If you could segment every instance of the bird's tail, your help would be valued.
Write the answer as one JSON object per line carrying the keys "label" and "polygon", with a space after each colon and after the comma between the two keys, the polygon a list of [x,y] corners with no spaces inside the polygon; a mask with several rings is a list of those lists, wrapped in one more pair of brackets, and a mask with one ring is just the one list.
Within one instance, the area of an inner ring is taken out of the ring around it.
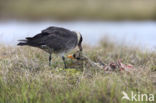
{"label": "bird's tail", "polygon": [[16,45],[21,46],[28,45],[27,40],[19,40],[20,42]]}
{"label": "bird's tail", "polygon": [[25,37],[27,38],[23,40],[17,40],[20,42],[16,45],[20,46],[29,45],[30,43],[29,42],[34,38],[29,37]]}

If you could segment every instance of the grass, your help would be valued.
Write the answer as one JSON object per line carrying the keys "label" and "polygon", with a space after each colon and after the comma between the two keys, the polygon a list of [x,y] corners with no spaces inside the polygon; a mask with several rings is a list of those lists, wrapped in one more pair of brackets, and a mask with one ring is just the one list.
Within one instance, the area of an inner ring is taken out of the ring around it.
{"label": "grass", "polygon": [[[129,94],[133,91],[135,93],[151,93],[156,94],[155,76],[156,76],[155,68],[156,64],[156,52],[146,52],[134,47],[128,47],[115,44],[107,41],[102,41],[100,45],[96,47],[84,46],[84,53],[93,60],[96,61],[100,60],[105,63],[109,63],[116,60],[121,59],[125,64],[128,63],[133,64],[137,71],[127,72],[118,72],[106,73],[102,70],[97,70],[90,66],[84,66],[85,71],[81,71],[77,69],[63,69],[63,63],[59,57],[53,55],[53,64],[50,68],[48,65],[48,55],[41,50],[35,48],[27,47],[12,47],[0,45],[0,103],[134,103],[126,100],[121,100],[122,94],[122,90]],[[143,102],[136,102],[139,103],[151,103],[145,101]],[[72,61],[67,60],[69,64]]]}
{"label": "grass", "polygon": [[139,20],[156,20],[156,1],[154,0],[6,0],[4,3],[4,0],[0,0],[0,17],[3,19],[10,19],[39,20],[51,19],[58,20],[73,20],[77,19],[88,20]]}

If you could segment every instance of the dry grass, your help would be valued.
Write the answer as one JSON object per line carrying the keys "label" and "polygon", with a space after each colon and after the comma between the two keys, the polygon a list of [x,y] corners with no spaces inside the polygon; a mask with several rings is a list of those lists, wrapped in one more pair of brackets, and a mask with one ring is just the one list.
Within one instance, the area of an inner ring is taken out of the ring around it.
{"label": "dry grass", "polygon": [[[143,52],[137,48],[130,48],[125,46],[121,46],[105,41],[107,42],[101,42],[101,45],[97,47],[92,47],[84,46],[84,53],[94,61],[102,60],[103,62],[107,63],[121,59],[125,63],[130,63],[134,65],[137,69],[134,73],[133,71],[129,73],[123,72],[113,72],[108,74],[101,70],[96,70],[92,67],[85,67],[85,71],[81,71],[77,69],[62,69],[63,63],[59,57],[55,56],[53,58],[53,64],[50,68],[48,65],[48,55],[41,50],[29,47],[7,47],[3,45],[0,46],[0,103],[129,103],[125,100],[121,100],[122,95],[121,91],[126,91],[129,95],[131,91],[143,93],[151,93],[156,94],[156,88],[154,84],[153,85],[156,74],[155,75],[156,64],[156,52]],[[139,102],[142,103],[147,103],[145,102]],[[70,60],[67,61],[70,63]]]}

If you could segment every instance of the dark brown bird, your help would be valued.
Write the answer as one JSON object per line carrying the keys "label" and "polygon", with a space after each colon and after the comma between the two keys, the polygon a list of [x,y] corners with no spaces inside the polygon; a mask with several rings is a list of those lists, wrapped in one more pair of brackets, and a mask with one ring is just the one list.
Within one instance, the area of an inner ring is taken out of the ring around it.
{"label": "dark brown bird", "polygon": [[83,40],[82,36],[79,32],[71,31],[67,29],[59,27],[57,27],[51,26],[53,27],[48,27],[48,28],[42,31],[38,34],[33,37],[26,37],[26,39],[24,40],[18,40],[21,42],[16,45],[22,46],[26,45],[39,48],[49,53],[49,65],[51,65],[52,53],[59,54],[62,56],[62,59],[64,63],[64,67],[66,68],[66,66],[64,54],[73,49],[77,46],[78,46],[80,51],[82,51],[82,40]]}

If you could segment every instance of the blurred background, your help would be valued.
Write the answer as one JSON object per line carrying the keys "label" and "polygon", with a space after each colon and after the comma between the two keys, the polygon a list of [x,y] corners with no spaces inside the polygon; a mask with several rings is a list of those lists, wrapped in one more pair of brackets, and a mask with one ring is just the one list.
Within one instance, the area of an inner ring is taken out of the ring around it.
{"label": "blurred background", "polygon": [[106,40],[101,38],[107,38],[121,44],[132,45],[136,45],[144,48],[155,49],[156,47],[156,0],[0,0],[0,43],[8,45],[16,45],[18,39],[22,39],[27,36],[33,36],[38,33],[42,30],[50,26],[58,26],[81,32],[84,37],[84,42],[91,45],[97,45],[100,40]]}

